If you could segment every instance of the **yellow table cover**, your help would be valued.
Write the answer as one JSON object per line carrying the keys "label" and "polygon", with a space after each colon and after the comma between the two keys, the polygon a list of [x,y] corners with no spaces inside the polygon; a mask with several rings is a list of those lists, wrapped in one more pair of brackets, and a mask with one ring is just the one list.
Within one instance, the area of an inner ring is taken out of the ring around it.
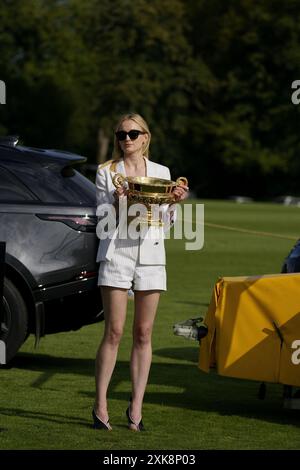
{"label": "yellow table cover", "polygon": [[221,277],[215,286],[210,304],[206,315],[205,322],[208,327],[208,335],[200,342],[199,368],[208,373],[211,366],[215,366],[219,374],[226,376],[300,386],[300,274],[283,274],[243,277]]}

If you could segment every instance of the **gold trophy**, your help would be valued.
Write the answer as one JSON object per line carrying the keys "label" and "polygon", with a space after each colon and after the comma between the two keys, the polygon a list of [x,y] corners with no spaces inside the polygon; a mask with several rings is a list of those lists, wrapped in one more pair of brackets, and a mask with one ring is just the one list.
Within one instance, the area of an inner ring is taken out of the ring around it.
{"label": "gold trophy", "polygon": [[126,182],[128,186],[128,192],[127,197],[129,206],[137,203],[144,204],[147,209],[147,219],[138,218],[141,223],[146,223],[149,225],[163,225],[162,221],[153,217],[152,205],[170,204],[175,201],[174,196],[172,192],[175,187],[183,185],[188,185],[188,180],[184,177],[177,178],[176,182],[169,180],[152,177],[126,177],[119,173],[118,173],[113,176],[112,182],[116,188],[123,187]]}

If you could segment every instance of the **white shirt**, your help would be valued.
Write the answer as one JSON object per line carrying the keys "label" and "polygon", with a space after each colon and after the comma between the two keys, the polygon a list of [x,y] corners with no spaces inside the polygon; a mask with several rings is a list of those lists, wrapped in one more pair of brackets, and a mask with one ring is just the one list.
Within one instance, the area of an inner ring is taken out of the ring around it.
{"label": "white shirt", "polygon": [[[113,176],[118,172],[126,176],[124,161],[125,160],[121,159],[116,162],[111,160],[99,166],[97,170],[96,183],[97,211],[104,204],[112,204],[115,202],[114,193],[116,189],[112,181]],[[158,230],[157,227],[150,226],[146,237],[140,239],[140,257],[139,261],[141,264],[160,265],[164,265],[166,262],[164,242],[164,231],[162,227]],[[115,242],[118,232],[118,226],[108,237],[100,240],[97,256],[97,261],[108,261],[112,258],[115,248]],[[170,172],[168,167],[155,163],[144,157],[146,165],[146,173],[147,177],[154,177],[171,180]],[[174,224],[176,213],[175,204],[171,206],[164,205],[163,220],[169,227]]]}

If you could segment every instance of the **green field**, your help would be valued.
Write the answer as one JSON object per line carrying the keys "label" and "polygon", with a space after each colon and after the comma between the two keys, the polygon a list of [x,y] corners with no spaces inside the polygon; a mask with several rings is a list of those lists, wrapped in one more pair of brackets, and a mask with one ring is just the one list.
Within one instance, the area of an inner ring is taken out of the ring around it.
{"label": "green field", "polygon": [[[127,326],[119,351],[118,361],[109,392],[109,410],[113,433],[92,430],[91,413],[94,395],[94,359],[103,329],[103,324],[84,327],[80,331],[53,335],[43,338],[38,349],[34,350],[34,337],[29,337],[11,367],[0,370],[1,383],[0,404],[0,449],[245,449],[300,449],[300,412],[282,409],[282,385],[268,384],[266,399],[262,401],[257,399],[258,382],[226,378],[212,373],[206,374],[197,369],[198,343],[173,335],[172,324],[205,313],[215,281],[221,276],[279,273],[284,258],[300,234],[300,208],[268,204],[236,204],[232,202],[205,201],[205,245],[201,251],[184,251],[184,240],[167,240],[168,274],[168,291],[162,295],[153,336],[153,362],[145,398],[143,420],[148,432],[135,434],[127,430],[125,412],[130,394],[129,363],[131,336],[132,302],[129,303]],[[241,232],[209,225],[216,224],[246,230]],[[270,234],[247,233],[246,229]]]}

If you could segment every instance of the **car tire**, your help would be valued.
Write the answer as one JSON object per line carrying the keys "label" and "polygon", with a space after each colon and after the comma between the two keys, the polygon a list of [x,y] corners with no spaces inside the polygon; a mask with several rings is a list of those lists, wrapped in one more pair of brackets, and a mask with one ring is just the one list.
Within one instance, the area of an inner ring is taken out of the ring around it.
{"label": "car tire", "polygon": [[6,363],[8,363],[16,354],[24,342],[27,336],[28,326],[28,315],[27,308],[22,296],[19,291],[9,279],[5,277],[3,289],[3,307],[0,332],[0,339],[5,342],[6,348]]}

